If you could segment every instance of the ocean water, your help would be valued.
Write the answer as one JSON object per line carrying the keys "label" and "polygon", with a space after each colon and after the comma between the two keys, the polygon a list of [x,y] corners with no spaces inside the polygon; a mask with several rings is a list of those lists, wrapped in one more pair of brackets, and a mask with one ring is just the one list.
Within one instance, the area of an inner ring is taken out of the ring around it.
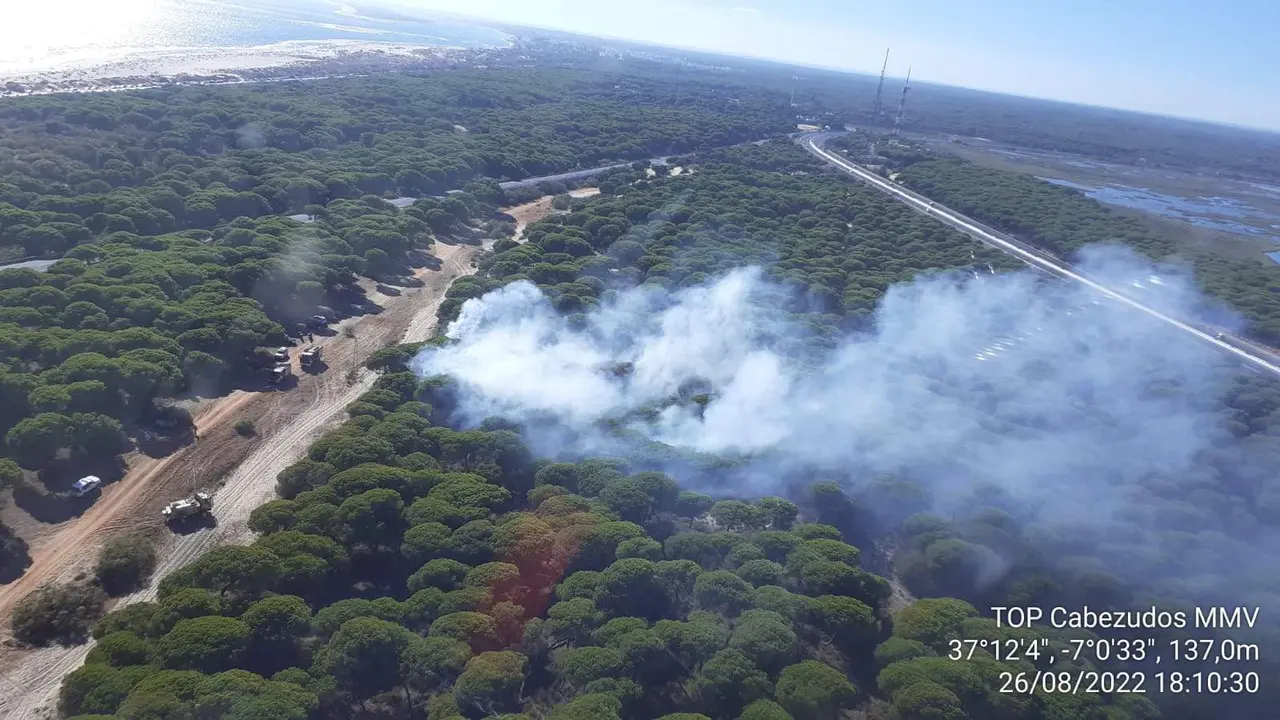
{"label": "ocean water", "polygon": [[115,59],[127,54],[182,48],[211,48],[233,46],[259,46],[291,41],[358,40],[434,46],[482,47],[505,44],[505,36],[494,29],[409,15],[358,2],[332,2],[325,0],[39,0],[6,0],[0,14],[0,76],[64,69]]}

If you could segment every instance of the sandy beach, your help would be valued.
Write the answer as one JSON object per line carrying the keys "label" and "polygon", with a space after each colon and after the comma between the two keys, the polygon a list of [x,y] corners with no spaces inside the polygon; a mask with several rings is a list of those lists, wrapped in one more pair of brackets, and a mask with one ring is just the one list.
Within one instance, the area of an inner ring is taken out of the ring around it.
{"label": "sandy beach", "polygon": [[189,47],[149,49],[37,71],[5,75],[0,72],[0,98],[66,92],[94,92],[148,88],[176,84],[229,83],[291,78],[310,78],[458,61],[477,50],[448,45],[430,46],[358,40],[284,41],[270,45],[235,47]]}

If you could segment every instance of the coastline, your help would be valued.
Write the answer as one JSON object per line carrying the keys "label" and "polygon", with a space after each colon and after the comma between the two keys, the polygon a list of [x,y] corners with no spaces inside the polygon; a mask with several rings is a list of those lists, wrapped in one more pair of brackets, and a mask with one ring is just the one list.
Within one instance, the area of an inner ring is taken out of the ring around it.
{"label": "coastline", "polygon": [[229,84],[278,80],[302,80],[401,69],[427,67],[461,61],[488,52],[505,50],[514,46],[516,37],[504,32],[505,45],[479,46],[411,44],[349,39],[288,41],[257,46],[193,47],[170,47],[133,51],[113,57],[82,61],[71,65],[10,74],[0,74],[0,98],[67,93],[124,91],[183,85]]}

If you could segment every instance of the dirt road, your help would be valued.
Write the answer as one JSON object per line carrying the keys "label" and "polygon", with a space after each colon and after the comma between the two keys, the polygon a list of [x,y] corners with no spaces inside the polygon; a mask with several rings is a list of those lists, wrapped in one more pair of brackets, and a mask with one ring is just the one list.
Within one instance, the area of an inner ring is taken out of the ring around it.
{"label": "dirt road", "polygon": [[[528,226],[553,214],[568,212],[564,210],[557,210],[552,207],[553,196],[548,195],[520,205],[507,208],[503,211],[515,218],[516,228],[514,239],[518,242],[523,241],[524,233]],[[594,187],[572,189],[568,194],[574,198],[583,198],[598,195],[600,190]]]}
{"label": "dirt road", "polygon": [[[66,523],[35,553],[32,565],[20,579],[0,587],[0,617],[6,617],[11,613],[13,604],[45,582],[63,579],[78,569],[87,549],[95,547],[112,532],[129,524],[134,508],[144,503],[163,487],[162,477],[170,473],[188,469],[185,465],[193,458],[184,450],[162,458],[137,455],[128,473],[121,481],[103,490],[101,500],[93,505],[82,517]],[[257,393],[236,391],[207,405],[195,418],[197,435],[206,435],[251,402]],[[7,626],[0,630],[0,636],[9,631]]]}
{"label": "dirt road", "polygon": [[[0,618],[10,617],[14,603],[39,585],[89,570],[98,547],[115,530],[160,525],[158,510],[165,502],[226,477],[214,499],[217,527],[184,535],[166,534],[152,585],[120,601],[126,603],[154,599],[158,579],[219,544],[245,542],[253,536],[246,525],[252,509],[274,497],[275,475],[302,455],[317,435],[344,418],[345,407],[370,388],[377,376],[362,366],[371,353],[392,343],[425,341],[434,329],[437,309],[452,278],[476,272],[471,261],[480,250],[479,246],[438,244],[432,251],[441,261],[441,269],[422,274],[423,286],[396,296],[382,296],[383,313],[345,320],[336,327],[337,334],[320,340],[328,370],[320,375],[300,374],[298,386],[286,392],[238,392],[213,402],[196,419],[201,440],[166,458],[140,461],[120,482],[106,489],[103,498],[78,520],[68,523],[33,555],[33,564],[22,578],[0,589]],[[72,648],[53,647],[29,651],[10,649],[0,654],[0,718],[26,720],[56,716],[56,698],[62,676],[81,665],[93,642]],[[253,420],[259,436],[249,440],[236,434],[231,425],[243,417]]]}

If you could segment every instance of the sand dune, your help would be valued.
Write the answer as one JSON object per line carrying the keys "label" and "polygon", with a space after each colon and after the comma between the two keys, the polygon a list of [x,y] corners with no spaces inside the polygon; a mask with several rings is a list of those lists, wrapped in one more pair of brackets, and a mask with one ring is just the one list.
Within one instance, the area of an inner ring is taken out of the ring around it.
{"label": "sand dune", "polygon": [[72,66],[53,67],[43,71],[0,76],[0,97],[67,92],[84,92],[135,89],[172,84],[209,83],[228,83],[290,77],[313,77],[344,72],[366,71],[398,66],[427,64],[458,59],[468,51],[461,47],[416,45],[354,40],[323,40],[319,41],[293,41],[257,46],[211,48],[207,47],[166,48],[137,51],[95,61],[84,61]]}

